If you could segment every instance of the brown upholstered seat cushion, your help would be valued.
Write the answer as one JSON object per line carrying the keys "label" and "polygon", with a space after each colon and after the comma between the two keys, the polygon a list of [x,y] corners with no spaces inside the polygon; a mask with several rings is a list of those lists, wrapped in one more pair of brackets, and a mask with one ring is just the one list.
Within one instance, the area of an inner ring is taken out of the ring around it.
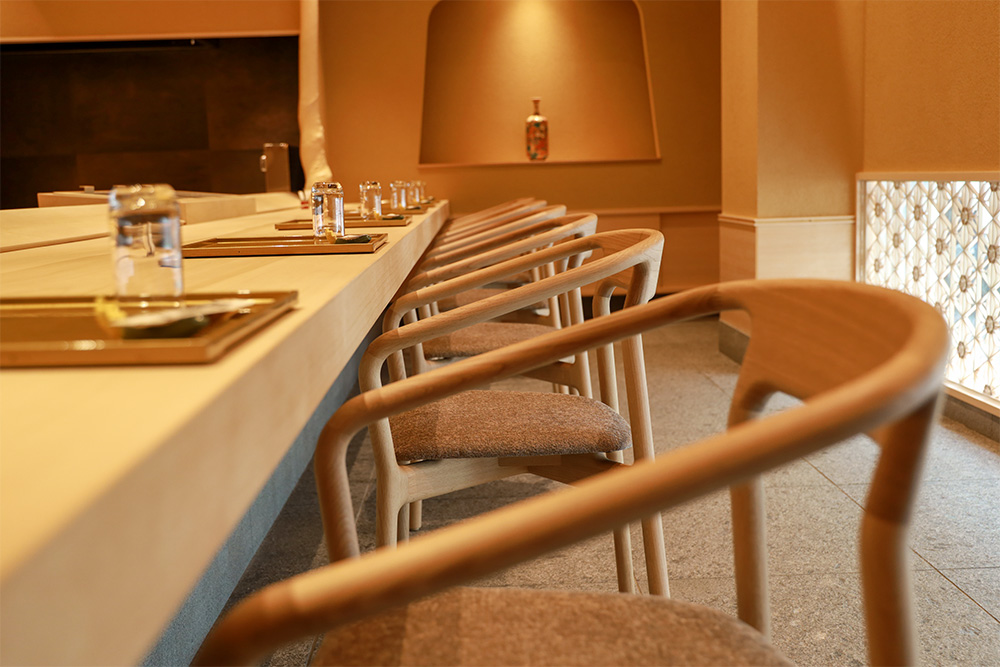
{"label": "brown upholstered seat cushion", "polygon": [[752,628],[729,615],[700,606],[659,597],[538,590],[459,588],[328,632],[314,659],[314,665],[785,665],[792,664]]}
{"label": "brown upholstered seat cushion", "polygon": [[404,461],[431,459],[550,455],[618,451],[631,445],[629,424],[612,409],[598,401],[582,397],[552,393],[478,390],[460,393],[389,418],[397,460]]}
{"label": "brown upholstered seat cushion", "polygon": [[[444,298],[437,302],[439,310],[444,311],[450,310],[499,294],[504,293],[510,290],[503,287],[485,287],[481,288],[471,289],[451,297]],[[547,310],[547,304],[539,302],[525,308],[537,312]]]}
{"label": "brown upholstered seat cushion", "polygon": [[459,330],[445,336],[429,340],[423,343],[424,354],[429,358],[450,358],[474,356],[507,345],[530,339],[554,331],[554,327],[538,324],[506,322],[482,322]]}

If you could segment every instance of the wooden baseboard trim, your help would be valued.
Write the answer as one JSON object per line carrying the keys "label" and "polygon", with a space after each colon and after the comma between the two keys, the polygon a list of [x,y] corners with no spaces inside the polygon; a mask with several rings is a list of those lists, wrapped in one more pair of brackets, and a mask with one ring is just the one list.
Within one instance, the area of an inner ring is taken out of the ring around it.
{"label": "wooden baseboard trim", "polygon": [[636,216],[659,215],[672,215],[696,213],[721,213],[721,205],[691,205],[689,206],[665,206],[622,208],[571,210],[567,213],[592,213],[598,216]]}
{"label": "wooden baseboard trim", "polygon": [[861,181],[995,181],[1000,180],[1000,171],[932,172],[888,172],[869,171],[856,173],[856,180]]}
{"label": "wooden baseboard trim", "polygon": [[817,216],[795,217],[755,218],[749,217],[720,214],[719,219],[720,225],[736,227],[754,227],[784,225],[853,225],[855,221],[854,215],[842,216]]}

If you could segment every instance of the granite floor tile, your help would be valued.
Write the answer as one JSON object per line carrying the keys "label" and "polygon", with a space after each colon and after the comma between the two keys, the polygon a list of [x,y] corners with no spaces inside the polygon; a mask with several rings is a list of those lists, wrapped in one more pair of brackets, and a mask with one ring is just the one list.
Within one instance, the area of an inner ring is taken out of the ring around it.
{"label": "granite floor tile", "polygon": [[836,445],[806,456],[805,459],[833,483],[838,485],[849,484],[869,484],[880,450],[878,445],[868,437],[856,436]]}
{"label": "granite floor tile", "polygon": [[[932,567],[941,569],[997,567],[1000,563],[1000,483],[991,479],[948,482],[929,482],[921,485],[911,526],[910,537],[911,548]],[[844,490],[860,503],[867,491],[867,485],[843,485]]]}
{"label": "granite floor tile", "polygon": [[858,574],[854,573],[833,574],[825,573],[816,575],[770,576],[770,596],[772,631],[772,643],[798,665],[867,665],[866,644]]}
{"label": "granite floor tile", "polygon": [[1000,622],[981,608],[962,591],[938,573],[931,571],[922,571],[914,574],[914,603],[916,614],[921,663],[927,665],[1000,665]]}
{"label": "granite floor tile", "polygon": [[834,486],[788,487],[769,488],[766,492],[767,536],[768,550],[772,574],[809,574],[853,572],[858,570],[857,541],[861,510],[854,502]]}
{"label": "granite floor tile", "polygon": [[[923,482],[951,481],[964,479],[975,480],[1000,480],[1000,445],[982,435],[977,434],[950,420],[945,419],[935,426],[922,475]],[[866,436],[857,436],[841,444],[810,455],[805,458],[836,484],[869,484],[880,451],[878,445]]]}
{"label": "granite floor tile", "polygon": [[765,488],[792,487],[819,485],[829,485],[829,479],[815,467],[805,460],[800,459],[769,471],[763,475]]}
{"label": "granite floor tile", "polygon": [[[670,576],[680,578],[699,577],[724,577],[733,575],[732,539],[728,491],[722,491],[672,509],[662,515],[665,548]],[[633,538],[635,544],[640,547],[637,538]]]}
{"label": "granite floor tile", "polygon": [[1000,566],[988,568],[944,569],[940,572],[950,580],[961,590],[979,605],[988,613],[1000,622]]}
{"label": "granite floor tile", "polygon": [[944,417],[935,427],[922,479],[928,481],[979,480],[992,480],[997,482],[995,498],[1000,505],[1000,443],[973,431],[960,424]]}
{"label": "granite floor tile", "polygon": [[734,577],[725,577],[705,578],[699,577],[683,578],[675,576],[670,579],[670,592],[673,599],[699,604],[719,610],[733,616],[737,616],[736,590]]}
{"label": "granite floor tile", "polygon": [[489,576],[476,581],[470,585],[489,587],[517,587],[522,588],[583,590],[597,592],[617,592],[617,578],[614,555],[613,540],[610,535],[601,535]]}

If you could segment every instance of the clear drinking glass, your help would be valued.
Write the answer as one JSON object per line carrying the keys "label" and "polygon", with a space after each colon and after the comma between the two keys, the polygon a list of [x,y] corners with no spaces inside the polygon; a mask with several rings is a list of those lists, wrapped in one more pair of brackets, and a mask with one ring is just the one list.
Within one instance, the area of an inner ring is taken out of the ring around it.
{"label": "clear drinking glass", "polygon": [[363,220],[377,220],[381,219],[382,212],[381,203],[381,187],[379,181],[365,181],[360,187],[360,215]]}
{"label": "clear drinking glass", "polygon": [[182,297],[184,292],[179,204],[174,189],[166,184],[114,186],[109,193],[109,212],[113,245],[112,255],[117,297]]}
{"label": "clear drinking glass", "polygon": [[390,209],[397,212],[404,212],[408,204],[407,189],[407,182],[400,180],[395,180],[390,183]]}
{"label": "clear drinking glass", "polygon": [[423,180],[419,180],[415,182],[417,187],[417,197],[418,195],[417,204],[423,205],[427,201],[426,184]]}
{"label": "clear drinking glass", "polygon": [[419,207],[421,204],[421,198],[419,188],[419,181],[406,181],[406,196],[408,207]]}
{"label": "clear drinking glass", "polygon": [[314,237],[318,240],[324,240],[329,237],[336,237],[345,235],[344,212],[344,193],[341,184],[337,182],[315,182],[312,187],[311,193]]}

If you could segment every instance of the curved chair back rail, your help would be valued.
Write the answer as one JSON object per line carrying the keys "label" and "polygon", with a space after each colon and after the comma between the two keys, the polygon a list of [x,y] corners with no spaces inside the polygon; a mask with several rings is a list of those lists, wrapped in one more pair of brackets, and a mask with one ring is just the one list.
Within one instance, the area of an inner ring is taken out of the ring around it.
{"label": "curved chair back rail", "polygon": [[461,241],[471,236],[487,231],[491,228],[531,214],[547,206],[547,202],[543,200],[534,200],[527,203],[494,215],[488,216],[471,223],[464,224],[457,228],[452,228],[450,225],[439,231],[430,250],[436,250],[439,246]]}
{"label": "curved chair back rail", "polygon": [[[546,299],[626,271],[632,271],[630,297],[638,302],[645,301],[653,296],[663,242],[662,234],[652,230],[621,230],[598,233],[574,239],[502,262],[407,294],[395,301],[388,310],[384,319],[384,333],[371,343],[362,360],[361,381],[363,391],[380,386],[380,367],[390,355],[434,337],[443,335],[472,324],[487,321]],[[604,256],[533,283],[527,284],[426,319],[398,326],[404,315],[425,305],[533,268],[564,260],[580,261],[595,250],[602,250]]]}
{"label": "curved chair back rail", "polygon": [[483,248],[462,259],[415,274],[407,282],[401,292],[410,292],[484,268],[569,238],[578,238],[594,234],[597,226],[597,215],[586,213],[547,218],[525,227],[519,227],[498,237],[497,242],[485,244]]}
{"label": "curved chair back rail", "polygon": [[873,664],[913,663],[914,641],[905,561],[905,532],[926,440],[940,391],[949,340],[945,324],[932,307],[901,293],[855,283],[781,280],[731,282],[694,289],[472,358],[354,397],[335,413],[323,431],[324,464],[338,469],[338,487],[329,489],[338,501],[324,506],[328,528],[336,527],[330,556],[357,556],[358,549],[345,466],[346,447],[354,434],[368,424],[493,380],[515,375],[567,355],[629,337],[658,326],[732,309],[746,310],[754,328],[739,379],[738,401],[755,403],[769,391],[783,390],[805,400],[801,406],[732,427],[725,433],[661,454],[656,461],[624,468],[589,479],[578,486],[527,500],[417,539],[396,550],[383,550],[303,574],[269,587],[237,606],[213,631],[198,658],[203,665],[247,660],[295,637],[311,635],[476,578],[598,534],[624,522],[748,480],[857,433],[871,432],[882,449],[862,518],[861,565],[870,657]]}
{"label": "curved chair back rail", "polygon": [[420,263],[420,270],[425,271],[453,263],[473,255],[483,253],[500,247],[504,244],[522,238],[531,229],[540,223],[566,215],[566,207],[562,205],[545,207],[528,215],[511,220],[482,232],[474,234],[460,241],[437,246],[427,253]]}
{"label": "curved chair back rail", "polygon": [[497,238],[544,220],[566,215],[566,208],[563,204],[543,207],[513,218],[487,224],[479,231],[474,231],[456,240],[448,240],[439,234],[434,240],[434,244],[425,255],[421,262],[422,267],[430,268],[449,263],[469,254],[481,252],[497,247],[501,242]]}
{"label": "curved chair back rail", "polygon": [[454,217],[445,223],[449,226],[453,226],[460,227],[466,224],[473,223],[484,218],[490,217],[532,202],[537,200],[533,197],[523,197],[504,202],[478,211]]}

